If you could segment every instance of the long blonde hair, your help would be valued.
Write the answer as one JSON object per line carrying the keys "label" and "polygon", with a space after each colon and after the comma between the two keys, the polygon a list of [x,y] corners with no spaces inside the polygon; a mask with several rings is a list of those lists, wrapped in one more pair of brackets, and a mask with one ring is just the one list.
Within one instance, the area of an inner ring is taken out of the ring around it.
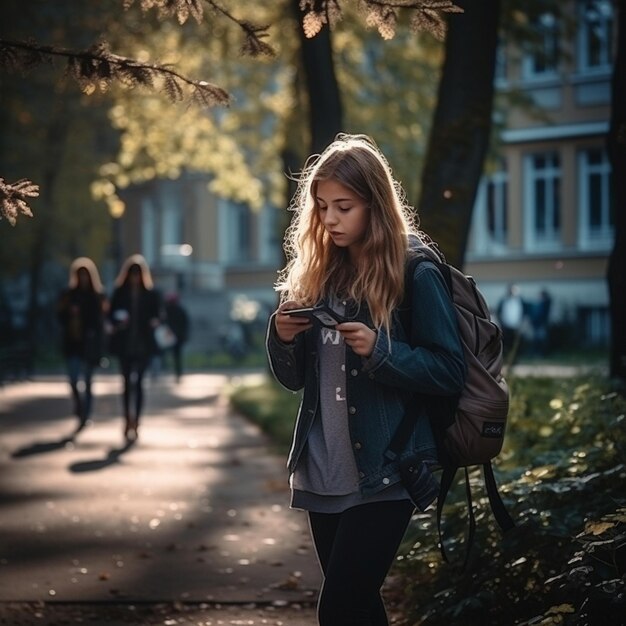
{"label": "long blonde hair", "polygon": [[[404,272],[409,235],[418,235],[416,214],[408,204],[402,187],[393,177],[387,160],[372,140],[364,135],[351,135],[342,133],[319,155],[312,155],[297,178],[298,186],[289,208],[295,212],[285,236],[284,247],[288,262],[280,274],[275,288],[281,295],[281,301],[294,300],[304,305],[312,305],[334,293],[339,293],[359,303],[366,302],[376,328],[390,329],[392,311],[401,302],[404,288]],[[350,265],[347,250],[335,245],[322,223],[316,196],[317,185],[320,181],[334,179],[364,200],[369,208],[370,218],[357,268]]]}
{"label": "long blonde hair", "polygon": [[147,290],[151,290],[154,288],[154,284],[149,266],[145,258],[139,254],[133,254],[125,260],[114,282],[116,287],[121,287],[127,284],[130,268],[135,266],[139,267],[141,275],[141,280],[143,287]]}
{"label": "long blonde hair", "polygon": [[100,294],[104,293],[104,289],[97,267],[92,259],[85,257],[78,257],[72,261],[69,269],[68,286],[71,289],[77,288],[79,284],[78,271],[81,269],[85,269],[89,275],[91,285],[91,289],[95,292]]}

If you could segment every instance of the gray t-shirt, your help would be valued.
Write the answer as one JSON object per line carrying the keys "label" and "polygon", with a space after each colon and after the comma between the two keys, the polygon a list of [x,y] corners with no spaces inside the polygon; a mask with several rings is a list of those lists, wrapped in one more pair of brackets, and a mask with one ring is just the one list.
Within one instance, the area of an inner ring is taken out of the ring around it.
{"label": "gray t-shirt", "polygon": [[[359,479],[350,438],[346,400],[345,345],[340,331],[330,328],[321,328],[318,343],[320,378],[320,411],[313,423],[303,453],[291,478],[292,496],[292,507],[319,512],[340,512],[354,505],[373,501],[403,499],[409,497],[403,487],[398,483],[371,497],[363,498],[359,490]],[[340,314],[345,310],[343,306],[333,303],[332,308]]]}

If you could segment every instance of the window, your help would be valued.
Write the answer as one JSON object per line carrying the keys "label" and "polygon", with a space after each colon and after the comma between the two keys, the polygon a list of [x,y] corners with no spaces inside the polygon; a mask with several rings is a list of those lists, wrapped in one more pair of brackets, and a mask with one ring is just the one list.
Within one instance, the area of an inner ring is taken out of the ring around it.
{"label": "window", "polygon": [[478,188],[472,220],[470,251],[481,256],[499,256],[507,253],[508,239],[508,174],[506,161],[502,159],[497,170],[482,177]]}
{"label": "window", "polygon": [[150,196],[146,196],[141,199],[142,220],[141,218],[141,248],[146,261],[151,265],[155,264],[158,260],[157,222],[157,211],[153,200]]}
{"label": "window", "polygon": [[507,239],[507,212],[508,174],[506,168],[506,163],[502,161],[501,168],[486,179],[486,212],[487,230],[490,241],[500,244],[505,244]]}
{"label": "window", "polygon": [[553,248],[560,243],[561,213],[560,208],[560,185],[561,175],[559,154],[551,152],[526,156],[525,181],[525,201],[526,241],[528,247],[544,249]]}
{"label": "window", "polygon": [[236,265],[248,262],[252,259],[252,245],[253,241],[251,209],[247,205],[224,199],[219,199],[220,224],[219,255],[222,262]]}
{"label": "window", "polygon": [[505,42],[499,39],[496,50],[495,69],[494,78],[496,82],[502,83],[506,83],[508,70],[507,63],[507,51]]}
{"label": "window", "polygon": [[611,191],[612,175],[611,168],[606,150],[602,148],[583,150],[579,154],[578,164],[579,186],[579,241],[582,249],[608,249],[612,243],[614,227],[614,209]]}
{"label": "window", "polygon": [[544,13],[538,19],[535,24],[536,28],[536,38],[532,49],[528,51],[524,57],[522,70],[524,78],[531,78],[552,77],[556,75],[559,62],[559,42],[558,23],[556,17],[550,13]]}
{"label": "window", "polygon": [[578,34],[578,62],[580,71],[597,70],[609,70],[612,63],[613,33],[613,12],[611,0],[580,0],[579,5],[579,16],[580,26]]}

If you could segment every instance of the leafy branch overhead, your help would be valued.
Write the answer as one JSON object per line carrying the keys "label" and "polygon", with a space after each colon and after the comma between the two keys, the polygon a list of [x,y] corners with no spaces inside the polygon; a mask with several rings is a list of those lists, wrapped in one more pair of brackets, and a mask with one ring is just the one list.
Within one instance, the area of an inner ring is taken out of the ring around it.
{"label": "leafy branch overhead", "polygon": [[[177,102],[187,97],[193,102],[202,106],[228,105],[231,97],[224,89],[207,81],[192,79],[174,70],[171,66],[144,62],[112,53],[107,43],[103,41],[86,50],[74,50],[41,44],[35,41],[13,41],[0,39],[0,66],[12,70],[26,70],[60,56],[67,59],[67,73],[77,81],[85,93],[90,94],[97,89],[105,91],[114,80],[131,87],[141,86],[164,91],[172,101]],[[463,12],[450,0],[387,1],[381,0],[356,0],[368,26],[376,27],[383,38],[390,39],[394,37],[399,11],[410,11],[412,31],[427,30],[441,39],[445,34],[444,13]],[[214,0],[124,0],[125,10],[137,3],[143,12],[156,9],[160,20],[175,17],[182,26],[191,16],[199,23],[204,19],[204,3],[214,15],[224,17],[233,22],[243,31],[244,39],[240,52],[251,56],[273,55],[276,51],[263,40],[268,37],[269,25],[255,25],[247,20],[238,18]],[[300,0],[306,37],[313,37],[327,24],[333,28],[342,17],[341,0]]]}
{"label": "leafy branch overhead", "polygon": [[85,93],[91,94],[98,88],[104,92],[114,80],[131,87],[143,86],[164,91],[173,102],[182,101],[185,97],[185,86],[189,89],[190,100],[203,106],[220,105],[227,105],[230,99],[227,92],[214,84],[189,78],[179,73],[167,65],[152,64],[121,56],[112,53],[104,41],[84,51],[77,51],[29,42],[0,40],[0,65],[10,70],[25,70],[44,63],[55,57],[63,57],[67,59],[66,73],[77,81]]}
{"label": "leafy branch overhead", "polygon": [[[440,40],[444,40],[446,30],[445,13],[463,13],[462,9],[450,0],[421,0],[417,1],[407,0],[357,0],[359,11],[364,16],[367,26],[376,28],[383,39],[390,40],[395,36],[398,19],[401,11],[407,11],[410,16],[410,28],[412,32],[427,31]],[[303,21],[304,34],[309,38],[316,36],[326,24],[332,29],[342,17],[341,0],[300,0],[300,8],[304,12]]]}
{"label": "leafy branch overhead", "polygon": [[32,213],[27,203],[27,199],[39,196],[39,187],[26,179],[19,180],[14,183],[8,183],[2,178],[0,178],[0,219],[5,219],[11,223],[11,225],[15,225],[18,213],[32,217]]}
{"label": "leafy branch overhead", "polygon": [[[45,44],[32,40],[8,40],[0,38],[0,68],[12,71],[25,71],[60,58],[64,59],[66,74],[77,81],[84,93],[89,95],[98,90],[105,92],[114,81],[129,87],[142,87],[165,93],[172,102],[189,101],[204,107],[230,105],[230,94],[218,85],[202,80],[193,79],[179,72],[170,65],[146,62],[112,53],[106,41],[102,41],[85,50],[77,50]],[[209,12],[215,18],[224,18],[234,23],[244,35],[240,53],[253,57],[275,55],[274,49],[265,41],[269,36],[270,25],[259,25],[237,17],[215,0],[123,0],[124,9],[128,10],[135,4],[143,13],[156,9],[158,20],[176,18],[180,25],[185,24],[190,17],[200,24]],[[410,15],[410,26],[413,31],[426,30],[442,40],[445,35],[445,14],[463,11],[450,0],[356,0],[359,11],[368,26],[376,28],[384,39],[394,38],[400,12],[405,11]],[[304,32],[311,39],[327,25],[332,29],[342,17],[341,4],[349,0],[300,0]],[[18,214],[32,215],[25,199],[38,195],[38,187],[28,180],[22,180],[10,185],[2,181],[0,215],[14,224]]]}

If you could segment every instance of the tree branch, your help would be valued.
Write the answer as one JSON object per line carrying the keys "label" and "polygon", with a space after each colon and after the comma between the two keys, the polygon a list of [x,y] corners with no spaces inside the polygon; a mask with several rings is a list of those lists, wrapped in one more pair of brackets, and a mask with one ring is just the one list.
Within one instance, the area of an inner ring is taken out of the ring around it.
{"label": "tree branch", "polygon": [[230,104],[230,96],[225,90],[209,82],[191,79],[185,76],[168,66],[143,62],[111,53],[106,42],[99,43],[87,50],[79,51],[47,45],[39,44],[33,41],[11,41],[0,39],[0,66],[15,70],[24,70],[47,61],[52,57],[62,57],[67,59],[67,71],[81,86],[86,93],[92,93],[97,88],[106,89],[112,81],[117,80],[127,85],[134,86],[140,85],[158,89],[157,80],[162,80],[162,88],[173,101],[179,101],[185,98],[183,87],[186,86],[190,92],[189,96],[191,100],[205,106]]}
{"label": "tree branch", "polygon": [[[383,39],[392,39],[395,35],[398,15],[401,10],[406,10],[411,14],[410,27],[413,32],[428,31],[441,41],[445,38],[446,24],[443,14],[464,12],[461,8],[449,0],[357,0],[360,11],[365,15],[365,21],[368,26],[376,28]],[[300,0],[300,7],[303,13],[303,28],[307,38],[315,37],[326,23],[332,29],[342,16],[340,0]]]}
{"label": "tree branch", "polygon": [[39,187],[27,179],[23,179],[19,180],[14,183],[8,183],[2,178],[0,178],[0,219],[7,219],[11,225],[15,225],[18,213],[31,217],[33,216],[32,212],[27,203],[27,198],[30,198],[39,196]]}
{"label": "tree branch", "polygon": [[[215,0],[204,0],[209,7],[216,13],[220,14],[238,26],[244,32],[244,42],[241,48],[242,53],[254,57],[262,55],[275,56],[275,50],[262,39],[268,37],[269,25],[257,26],[246,20],[237,18],[219,3]],[[204,12],[202,0],[124,0],[124,8],[127,9],[137,2],[144,13],[152,9],[157,9],[159,19],[175,16],[182,26],[191,15],[199,23],[204,19]]]}

